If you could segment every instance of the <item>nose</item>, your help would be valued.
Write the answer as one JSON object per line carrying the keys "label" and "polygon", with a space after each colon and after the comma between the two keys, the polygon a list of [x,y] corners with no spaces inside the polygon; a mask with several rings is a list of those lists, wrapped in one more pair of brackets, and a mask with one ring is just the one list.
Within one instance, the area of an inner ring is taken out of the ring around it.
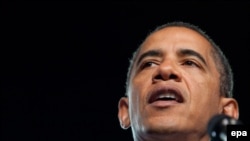
{"label": "nose", "polygon": [[154,75],[153,76],[153,82],[162,81],[173,80],[177,82],[181,81],[181,74],[177,65],[170,61],[166,61],[168,62],[164,62],[159,65]]}

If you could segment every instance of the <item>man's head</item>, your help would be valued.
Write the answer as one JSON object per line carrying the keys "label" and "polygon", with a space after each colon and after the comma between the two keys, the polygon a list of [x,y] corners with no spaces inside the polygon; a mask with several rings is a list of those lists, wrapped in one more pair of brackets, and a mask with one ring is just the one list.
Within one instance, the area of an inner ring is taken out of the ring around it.
{"label": "man's head", "polygon": [[179,140],[188,139],[209,139],[206,135],[206,128],[208,120],[214,115],[220,113],[226,114],[238,119],[238,106],[236,101],[232,97],[233,80],[231,69],[226,58],[216,44],[203,32],[198,28],[190,24],[179,22],[164,25],[158,28],[149,35],[134,54],[130,66],[127,77],[126,88],[126,97],[121,98],[119,102],[119,112],[118,117],[123,128],[127,128],[131,126],[135,140],[152,139],[159,139],[166,138]]}

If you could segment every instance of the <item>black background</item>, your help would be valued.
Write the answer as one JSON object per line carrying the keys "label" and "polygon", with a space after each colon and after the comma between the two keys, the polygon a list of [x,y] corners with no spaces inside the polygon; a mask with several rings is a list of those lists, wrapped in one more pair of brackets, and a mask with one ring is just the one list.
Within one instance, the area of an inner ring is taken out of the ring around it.
{"label": "black background", "polygon": [[159,1],[146,2],[140,1],[108,1],[104,2],[100,1],[85,2],[77,1],[72,2],[66,1],[33,1],[9,2],[3,1],[1,7],[1,78],[1,141],[28,140],[37,140],[41,141],[60,140],[66,141],[73,140],[132,140],[131,130],[121,130],[117,116],[119,98],[125,94],[124,86],[129,59],[132,53],[147,34],[157,26],[172,21],[186,21],[199,26],[222,48],[231,63],[234,73],[235,86],[234,91],[235,98],[239,101],[240,113],[240,118],[244,123],[249,124],[249,102],[248,104],[250,72],[249,66],[250,16],[249,2],[223,2],[211,3],[184,1],[175,2]]}

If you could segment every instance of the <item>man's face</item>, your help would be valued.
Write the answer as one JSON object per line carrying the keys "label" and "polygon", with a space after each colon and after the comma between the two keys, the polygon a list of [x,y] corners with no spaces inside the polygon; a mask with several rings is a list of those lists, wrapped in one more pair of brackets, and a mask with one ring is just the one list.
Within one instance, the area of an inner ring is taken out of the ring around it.
{"label": "man's face", "polygon": [[214,59],[212,57],[211,50],[212,48],[210,44],[206,39],[196,32],[187,28],[181,27],[168,27],[150,35],[142,45],[132,69],[128,92],[129,117],[133,132],[135,132],[140,135],[144,133],[168,133],[183,132],[198,132],[205,131],[208,120],[215,114],[220,113],[222,109],[219,86],[220,75],[217,70]]}

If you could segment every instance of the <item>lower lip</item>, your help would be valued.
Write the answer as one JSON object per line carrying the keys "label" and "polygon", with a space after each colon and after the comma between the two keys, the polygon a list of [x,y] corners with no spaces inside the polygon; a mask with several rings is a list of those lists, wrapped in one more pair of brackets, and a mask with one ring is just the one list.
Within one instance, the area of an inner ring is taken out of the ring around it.
{"label": "lower lip", "polygon": [[169,107],[174,105],[179,104],[178,102],[173,100],[169,101],[162,101],[158,100],[160,101],[156,101],[150,104],[151,105],[155,107],[164,108]]}

